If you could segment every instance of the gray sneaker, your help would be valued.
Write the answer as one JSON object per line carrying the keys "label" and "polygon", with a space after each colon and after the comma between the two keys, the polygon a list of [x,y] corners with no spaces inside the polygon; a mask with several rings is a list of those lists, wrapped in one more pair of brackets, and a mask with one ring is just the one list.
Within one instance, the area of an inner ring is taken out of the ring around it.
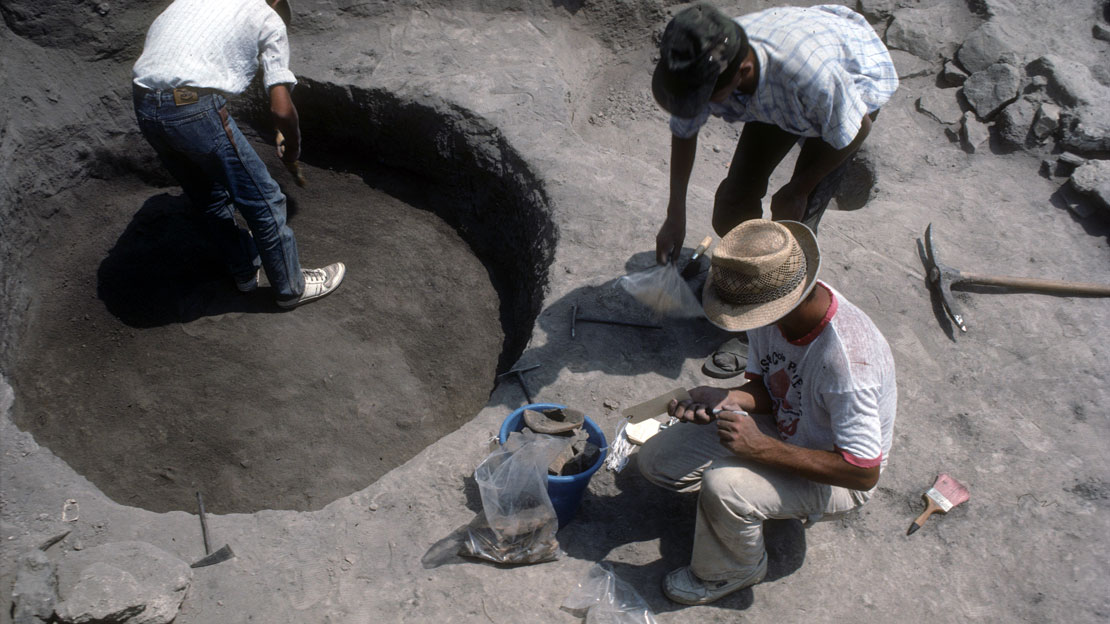
{"label": "gray sneaker", "polygon": [[766,575],[767,567],[767,555],[764,554],[758,566],[747,576],[738,578],[718,581],[710,581],[702,580],[693,573],[688,566],[674,570],[665,577],[663,584],[664,593],[671,600],[680,603],[690,605],[701,605],[711,603],[732,593],[761,582]]}
{"label": "gray sneaker", "polygon": [[305,283],[305,290],[299,298],[282,301],[277,301],[278,306],[286,309],[290,309],[313,300],[321,298],[329,294],[339,286],[345,275],[345,265],[340,262],[331,264],[320,269],[302,269]]}

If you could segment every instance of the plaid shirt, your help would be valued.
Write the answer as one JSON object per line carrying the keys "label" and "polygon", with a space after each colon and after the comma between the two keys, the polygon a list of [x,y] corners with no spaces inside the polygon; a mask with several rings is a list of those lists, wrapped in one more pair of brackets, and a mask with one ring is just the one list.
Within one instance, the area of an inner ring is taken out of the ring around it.
{"label": "plaid shirt", "polygon": [[891,97],[898,85],[897,74],[887,49],[875,32],[862,16],[843,6],[822,5],[810,8],[788,7],[770,9],[736,18],[747,34],[759,63],[759,82],[751,96],[735,90],[723,103],[711,103],[694,119],[671,117],[670,126],[673,135],[683,138],[695,136],[711,114],[730,122],[757,121],[772,124],[799,136],[820,137],[836,149],[847,147],[858,133],[863,116],[878,109]]}

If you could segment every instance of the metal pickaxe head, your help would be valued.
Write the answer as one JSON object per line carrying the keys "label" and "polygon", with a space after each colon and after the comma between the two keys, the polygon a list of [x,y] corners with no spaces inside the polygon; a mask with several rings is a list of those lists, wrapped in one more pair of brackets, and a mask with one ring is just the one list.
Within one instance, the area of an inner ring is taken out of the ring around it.
{"label": "metal pickaxe head", "polygon": [[198,568],[213,565],[233,558],[234,554],[229,545],[224,546],[190,565],[191,568]]}
{"label": "metal pickaxe head", "polygon": [[967,331],[962,315],[951,292],[951,287],[953,283],[960,281],[961,275],[959,271],[940,262],[938,249],[932,235],[932,223],[927,226],[925,234],[925,255],[923,259],[929,283],[933,286],[940,295],[943,308],[948,315],[963,333]]}

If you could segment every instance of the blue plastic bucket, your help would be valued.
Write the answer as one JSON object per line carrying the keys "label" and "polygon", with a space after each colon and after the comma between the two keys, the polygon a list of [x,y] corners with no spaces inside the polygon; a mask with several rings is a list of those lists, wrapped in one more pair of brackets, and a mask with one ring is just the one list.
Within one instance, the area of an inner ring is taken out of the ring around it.
{"label": "blue plastic bucket", "polygon": [[[547,490],[557,515],[560,528],[564,527],[575,515],[587,486],[592,476],[603,464],[607,451],[607,444],[603,431],[587,416],[583,425],[588,434],[588,440],[601,450],[596,462],[587,470],[579,474],[567,476],[547,476]],[[510,433],[516,431],[520,431],[524,428],[523,413],[526,410],[566,409],[564,405],[545,403],[539,403],[524,406],[512,412],[502,424],[499,435],[499,440],[502,445],[506,442]]]}

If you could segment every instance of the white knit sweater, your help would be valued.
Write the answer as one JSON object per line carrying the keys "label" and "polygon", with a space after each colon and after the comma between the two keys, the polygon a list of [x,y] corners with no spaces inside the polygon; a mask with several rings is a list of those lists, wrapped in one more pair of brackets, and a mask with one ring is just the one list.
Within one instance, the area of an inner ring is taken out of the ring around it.
{"label": "white knit sweater", "polygon": [[245,90],[261,63],[266,90],[276,84],[296,85],[296,78],[289,68],[290,51],[286,28],[279,15],[262,0],[175,0],[152,24],[147,34],[143,52],[133,68],[133,83],[149,89],[169,89],[184,86],[215,89],[230,94],[238,94]]}

